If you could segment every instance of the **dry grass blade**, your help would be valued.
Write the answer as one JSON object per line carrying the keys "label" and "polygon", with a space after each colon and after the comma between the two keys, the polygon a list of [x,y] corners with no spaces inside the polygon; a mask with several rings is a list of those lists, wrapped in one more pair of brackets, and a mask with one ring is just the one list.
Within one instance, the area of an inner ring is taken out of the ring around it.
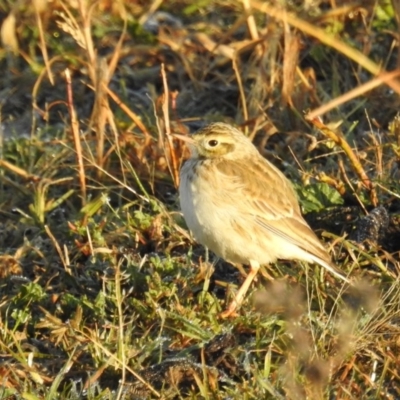
{"label": "dry grass blade", "polygon": [[69,69],[65,69],[65,74],[67,86],[67,103],[70,116],[71,124],[71,128],[73,140],[75,147],[78,166],[81,195],[82,206],[86,205],[86,181],[85,170],[83,162],[83,156],[81,140],[80,135],[79,123],[76,114],[73,101],[73,97],[71,77]]}
{"label": "dry grass blade", "polygon": [[282,97],[285,103],[290,104],[293,108],[293,103],[291,98],[295,84],[295,76],[297,67],[299,63],[300,41],[298,37],[295,32],[293,32],[289,25],[285,23],[285,38],[283,74]]}
{"label": "dry grass blade", "polygon": [[153,1],[148,11],[143,13],[140,18],[139,21],[140,24],[143,25],[149,17],[150,16],[157,11],[157,9],[161,6],[164,1],[165,0],[153,0]]}
{"label": "dry grass blade", "polygon": [[51,240],[56,249],[59,256],[61,260],[65,270],[69,275],[73,275],[71,273],[71,271],[67,263],[61,248],[59,244],[50,229],[46,224],[44,227],[44,228],[47,234]]}
{"label": "dry grass blade", "polygon": [[318,119],[315,118],[311,120],[309,118],[308,121],[310,122],[328,138],[332,140],[335,144],[342,148],[345,153],[349,159],[353,168],[359,177],[364,186],[369,190],[371,203],[375,206],[377,206],[378,202],[377,194],[373,184],[369,178],[361,164],[360,160],[354,152],[349,144],[341,134],[338,134],[331,130]]}
{"label": "dry grass blade", "polygon": [[1,26],[0,34],[2,43],[5,48],[13,52],[14,54],[18,54],[19,48],[18,41],[16,33],[16,17],[14,13],[15,12],[11,12],[4,20]]}
{"label": "dry grass blade", "polygon": [[333,99],[327,103],[307,113],[308,114],[304,117],[308,120],[312,120],[317,117],[321,116],[326,113],[345,103],[350,101],[370,91],[384,83],[392,81],[397,77],[400,76],[400,70],[395,71],[382,73],[377,76],[371,80],[355,88],[340,96]]}
{"label": "dry grass blade", "polygon": [[41,45],[41,49],[43,56],[44,61],[49,79],[52,85],[54,85],[54,79],[53,74],[51,70],[48,55],[47,46],[45,40],[45,35],[41,15],[42,12],[44,12],[47,6],[47,0],[34,0],[33,4],[35,11],[36,18],[40,39]]}
{"label": "dry grass blade", "polygon": [[[95,128],[97,140],[97,164],[103,168],[107,155],[104,154],[105,140],[106,135],[105,130],[107,123],[112,126],[114,125],[112,118],[113,113],[110,108],[108,96],[105,88],[107,88],[111,78],[114,74],[121,54],[121,49],[126,32],[127,24],[126,13],[122,13],[125,16],[123,29],[116,46],[110,61],[107,65],[106,57],[96,57],[96,66],[95,73],[93,74],[95,90],[95,102],[92,113],[91,119],[91,123]],[[96,52],[92,51],[89,54],[89,63],[91,63],[90,57]],[[97,169],[99,179],[101,175],[101,169]],[[94,45],[91,41],[89,44]]]}
{"label": "dry grass blade", "polygon": [[259,38],[257,27],[256,25],[254,16],[250,13],[251,9],[249,0],[242,0],[244,9],[247,14],[249,14],[247,18],[248,30],[249,28],[250,35],[253,40],[258,40]]}
{"label": "dry grass blade", "polygon": [[[165,130],[165,136],[167,140],[169,151],[169,158],[166,153],[165,155],[168,162],[168,167],[174,182],[175,187],[179,186],[179,175],[178,162],[174,148],[173,139],[171,135],[170,121],[169,114],[169,93],[168,84],[164,64],[162,64],[161,68],[161,72],[163,83],[164,90],[162,106],[162,110],[164,118]],[[160,142],[164,143],[162,132],[160,132]],[[169,161],[171,161],[171,166]]]}
{"label": "dry grass blade", "polygon": [[[101,338],[92,338],[91,333],[87,334],[86,332],[76,329],[77,334],[78,333],[93,343],[93,345],[105,352],[111,360],[112,359],[118,365],[122,367],[122,363],[117,356],[104,347],[100,339]],[[140,375],[127,365],[125,364],[124,369],[132,374],[136,379],[144,384],[157,398],[161,397],[160,393],[141,377]]]}
{"label": "dry grass blade", "polygon": [[3,160],[0,159],[0,167],[1,167],[5,168],[22,177],[26,179],[34,181],[39,181],[41,178],[39,176],[32,174],[29,173],[25,170],[7,161]]}
{"label": "dry grass blade", "polygon": [[[323,30],[311,24],[304,20],[299,18],[295,15],[284,10],[270,5],[266,3],[262,3],[258,1],[251,1],[252,7],[269,15],[277,19],[289,24],[303,32],[316,38],[324,44],[333,48],[357,63],[371,73],[377,75],[382,72],[382,68],[358,50],[351,47],[327,33]],[[387,83],[390,87],[398,93],[400,93],[400,83],[390,80]]]}
{"label": "dry grass blade", "polygon": [[121,101],[117,94],[113,92],[110,88],[106,87],[105,88],[105,89],[107,93],[118,106],[125,112],[145,135],[150,137],[150,133],[141,120],[139,116],[137,116],[134,112],[130,110],[128,106],[124,104],[122,100]]}
{"label": "dry grass blade", "polygon": [[244,121],[248,121],[249,117],[248,111],[247,109],[247,105],[245,93],[243,86],[243,84],[240,73],[238,65],[238,59],[239,58],[235,57],[232,60],[232,66],[235,73],[235,74],[239,89],[241,102],[243,110],[243,115]]}
{"label": "dry grass blade", "polygon": [[235,57],[235,49],[230,46],[223,44],[218,44],[207,35],[205,33],[199,32],[195,34],[195,36],[196,40],[200,42],[204,47],[208,51],[213,54],[223,56],[231,60]]}
{"label": "dry grass blade", "polygon": [[341,176],[343,180],[352,191],[352,193],[357,200],[358,203],[361,208],[364,212],[365,214],[369,214],[365,206],[359,196],[346,171],[346,169],[344,163],[342,159],[338,159],[338,169],[340,172]]}
{"label": "dry grass blade", "polygon": [[32,89],[32,106],[35,111],[45,120],[48,120],[48,110],[45,110],[40,107],[38,103],[38,94],[41,86],[46,77],[48,72],[52,65],[63,60],[64,59],[60,56],[54,56],[48,63],[48,68],[42,69],[39,75],[36,80],[34,85]]}
{"label": "dry grass blade", "polygon": [[[391,2],[393,6],[396,20],[397,24],[397,28],[399,32],[400,30],[400,2],[396,0],[392,0]],[[400,68],[400,46],[398,46],[397,52],[398,50],[397,63],[397,68]]]}
{"label": "dry grass blade", "polygon": [[83,0],[78,0],[78,6],[83,25],[81,31],[82,37],[84,41],[85,45],[85,49],[87,53],[88,57],[88,64],[87,64],[89,72],[92,82],[96,82],[96,72],[95,68],[97,63],[96,62],[96,55],[95,48],[92,37],[91,32],[91,18],[95,8],[97,6],[97,2],[95,2],[90,5],[90,3]]}
{"label": "dry grass blade", "polygon": [[[105,130],[110,112],[108,97],[104,88],[108,86],[109,76],[108,66],[105,58],[97,58],[97,66],[95,76],[95,102],[92,113],[91,120],[91,125],[93,125],[97,139],[97,147],[96,154],[97,162],[100,167],[104,167],[104,155],[105,137],[106,135]],[[98,177],[101,177],[101,170],[97,169],[99,173]]]}
{"label": "dry grass blade", "polygon": [[324,182],[335,188],[340,194],[342,196],[346,195],[345,194],[346,190],[345,186],[343,182],[339,180],[329,176],[323,172],[319,174],[318,175],[318,179],[320,182]]}

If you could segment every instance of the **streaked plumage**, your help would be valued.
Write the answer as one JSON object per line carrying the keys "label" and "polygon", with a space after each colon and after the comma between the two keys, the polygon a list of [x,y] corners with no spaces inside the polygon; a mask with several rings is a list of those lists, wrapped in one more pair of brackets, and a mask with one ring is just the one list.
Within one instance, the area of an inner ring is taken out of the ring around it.
{"label": "streaked plumage", "polygon": [[278,259],[292,259],[318,263],[332,273],[344,280],[348,281],[334,266],[327,252],[317,237],[302,217],[295,192],[289,180],[274,166],[263,158],[251,141],[235,128],[225,123],[213,123],[189,137],[180,135],[175,136],[189,143],[191,150],[191,158],[185,162],[181,170],[179,191],[181,208],[185,219],[196,240],[227,261],[234,263],[250,264],[251,272],[239,291],[237,296],[224,315],[230,315],[242,301],[246,292],[260,265],[274,262]]}

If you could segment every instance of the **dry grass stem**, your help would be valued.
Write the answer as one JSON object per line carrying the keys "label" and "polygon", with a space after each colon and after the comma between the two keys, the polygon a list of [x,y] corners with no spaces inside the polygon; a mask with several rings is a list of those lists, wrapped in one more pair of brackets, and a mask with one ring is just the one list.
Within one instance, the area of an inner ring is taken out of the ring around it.
{"label": "dry grass stem", "polygon": [[81,142],[79,123],[76,114],[74,103],[72,87],[71,77],[69,69],[65,69],[65,75],[67,86],[67,102],[71,124],[72,136],[75,148],[78,167],[78,172],[80,185],[82,206],[86,205],[86,182],[85,169],[83,161],[83,154]]}
{"label": "dry grass stem", "polygon": [[179,179],[178,160],[176,154],[174,150],[174,143],[173,139],[171,135],[171,130],[169,114],[170,107],[169,102],[170,96],[166,74],[164,64],[161,64],[161,72],[163,84],[164,92],[162,100],[162,110],[164,121],[165,135],[163,135],[163,132],[159,132],[160,134],[159,139],[163,146],[165,142],[164,136],[168,145],[168,155],[165,151],[165,156],[168,161],[168,167],[172,176],[175,187],[179,187]]}

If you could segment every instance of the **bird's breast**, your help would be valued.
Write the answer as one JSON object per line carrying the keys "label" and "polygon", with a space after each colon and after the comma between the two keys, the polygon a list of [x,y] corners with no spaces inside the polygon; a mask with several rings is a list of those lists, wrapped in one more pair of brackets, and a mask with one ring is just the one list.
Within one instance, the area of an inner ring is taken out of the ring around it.
{"label": "bird's breast", "polygon": [[181,173],[181,178],[179,190],[181,208],[188,227],[192,232],[197,241],[206,246],[221,256],[221,241],[219,238],[219,232],[227,226],[232,213],[224,204],[223,196],[217,181],[219,177],[212,170],[212,165],[208,164],[207,161],[194,163],[190,160],[184,164]]}

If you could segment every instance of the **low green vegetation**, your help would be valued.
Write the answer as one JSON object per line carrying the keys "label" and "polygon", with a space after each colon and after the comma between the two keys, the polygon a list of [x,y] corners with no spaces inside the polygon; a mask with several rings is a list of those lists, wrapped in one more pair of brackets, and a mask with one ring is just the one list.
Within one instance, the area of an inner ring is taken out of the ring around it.
{"label": "low green vegetation", "polygon": [[[400,398],[400,373],[398,365],[400,301],[399,278],[400,222],[398,79],[386,73],[397,69],[400,10],[389,1],[353,3],[317,2],[229,1],[51,1],[0,2],[1,32],[0,235],[0,399],[375,399]],[[263,267],[237,317],[224,320],[219,316],[243,280],[244,271],[215,258],[192,240],[179,211],[177,192],[179,166],[188,154],[183,144],[172,141],[169,132],[185,134],[213,120],[234,123],[254,140],[261,153],[282,170],[294,183],[307,220],[325,243],[338,267],[355,282],[350,288],[316,266],[284,261]]]}

